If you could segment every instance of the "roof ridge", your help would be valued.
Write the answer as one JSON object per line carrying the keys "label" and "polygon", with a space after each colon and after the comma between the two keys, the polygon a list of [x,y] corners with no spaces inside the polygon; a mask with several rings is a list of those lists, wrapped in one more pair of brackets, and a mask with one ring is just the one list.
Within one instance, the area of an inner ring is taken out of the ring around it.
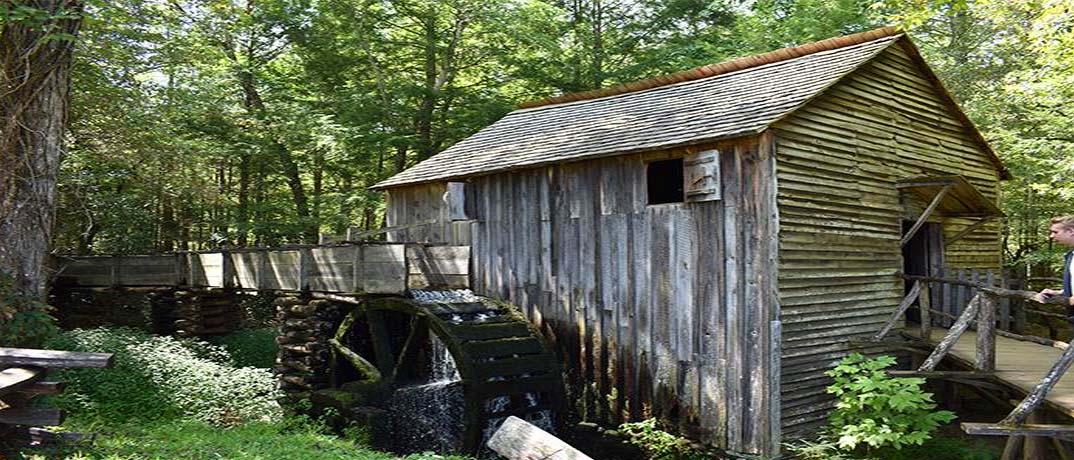
{"label": "roof ridge", "polygon": [[599,98],[642,91],[650,89],[714,76],[788,60],[825,51],[857,45],[882,38],[894,36],[903,33],[898,27],[884,27],[869,31],[827,39],[801,45],[776,50],[760,54],[747,56],[677,72],[600,89],[566,94],[549,98],[521,103],[517,108],[524,109]]}

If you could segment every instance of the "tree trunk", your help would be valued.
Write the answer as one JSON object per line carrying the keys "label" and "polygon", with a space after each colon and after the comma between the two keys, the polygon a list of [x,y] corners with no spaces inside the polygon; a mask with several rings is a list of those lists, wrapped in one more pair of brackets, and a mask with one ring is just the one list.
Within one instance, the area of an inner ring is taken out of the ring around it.
{"label": "tree trunk", "polygon": [[19,21],[6,22],[0,32],[0,56],[3,68],[3,91],[0,97],[3,112],[2,145],[0,152],[0,270],[13,276],[21,289],[39,296],[44,296],[46,281],[44,267],[54,224],[57,174],[64,147],[64,135],[67,122],[70,79],[70,63],[76,35],[81,21],[82,4],[80,0],[0,0],[6,10],[18,5],[33,7],[47,12],[51,18],[59,12],[75,13],[56,19],[49,19],[42,25]]}

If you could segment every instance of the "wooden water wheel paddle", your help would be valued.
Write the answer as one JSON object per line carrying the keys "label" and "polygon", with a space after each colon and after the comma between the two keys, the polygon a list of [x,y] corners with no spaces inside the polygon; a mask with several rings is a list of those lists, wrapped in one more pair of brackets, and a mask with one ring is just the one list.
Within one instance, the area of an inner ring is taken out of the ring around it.
{"label": "wooden water wheel paddle", "polygon": [[514,307],[489,299],[470,296],[451,302],[430,302],[395,296],[364,299],[347,312],[329,343],[335,357],[331,384],[339,390],[355,394],[355,400],[362,405],[385,406],[399,390],[415,384],[428,383],[436,378],[429,366],[433,352],[433,337],[445,347],[455,363],[463,396],[462,433],[458,448],[467,453],[476,453],[502,420],[511,415],[551,427],[555,413],[560,413],[563,398],[561,371],[556,357],[536,330]]}

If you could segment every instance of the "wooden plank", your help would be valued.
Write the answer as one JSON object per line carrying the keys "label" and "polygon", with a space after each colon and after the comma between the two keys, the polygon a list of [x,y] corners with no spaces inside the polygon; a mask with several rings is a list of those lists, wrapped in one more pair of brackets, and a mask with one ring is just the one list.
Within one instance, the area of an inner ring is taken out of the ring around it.
{"label": "wooden plank", "polygon": [[983,372],[990,372],[995,369],[996,359],[996,345],[995,340],[996,336],[995,321],[995,317],[998,306],[998,297],[987,293],[980,293],[981,300],[977,316],[977,341],[976,345],[977,351],[975,365],[977,369]]}
{"label": "wooden plank", "polygon": [[52,369],[69,368],[108,368],[114,366],[114,356],[110,353],[95,353],[13,348],[0,347],[0,366],[34,366]]}
{"label": "wooden plank", "polygon": [[880,341],[889,333],[896,323],[909,308],[911,304],[916,301],[921,297],[923,281],[916,281],[907,295],[897,307],[891,317],[880,330],[873,337],[873,341]]}
{"label": "wooden plank", "polygon": [[975,296],[964,310],[957,320],[952,326],[943,340],[942,339],[934,350],[918,369],[920,371],[933,371],[947,353],[955,344],[958,339],[966,330],[971,322],[975,319],[977,310],[979,308],[981,300],[979,296]]}
{"label": "wooden plank", "polygon": [[26,366],[28,367],[13,367],[0,371],[0,395],[16,391],[21,389],[41,378],[46,370],[42,368]]}
{"label": "wooden plank", "polygon": [[726,340],[727,345],[725,350],[727,374],[725,400],[727,417],[726,422],[727,449],[742,452],[747,450],[745,426],[750,420],[745,412],[746,406],[745,382],[749,380],[745,358],[745,311],[743,287],[745,283],[744,262],[743,222],[740,211],[743,190],[742,177],[742,158],[748,153],[739,147],[731,154],[721,156],[721,169],[723,189],[724,235],[725,312]]}
{"label": "wooden plank", "polygon": [[61,425],[65,417],[63,412],[57,409],[41,408],[32,408],[15,407],[0,410],[0,424],[39,426],[54,426]]}
{"label": "wooden plank", "polygon": [[998,436],[1037,436],[1052,437],[1070,441],[1074,441],[1074,425],[1027,424],[1004,424],[974,423],[964,422],[960,424],[963,430],[968,434],[975,435]]}

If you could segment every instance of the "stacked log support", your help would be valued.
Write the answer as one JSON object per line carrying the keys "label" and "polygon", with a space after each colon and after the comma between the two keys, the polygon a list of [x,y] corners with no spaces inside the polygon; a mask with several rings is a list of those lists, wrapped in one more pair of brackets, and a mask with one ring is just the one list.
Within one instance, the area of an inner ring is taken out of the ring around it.
{"label": "stacked log support", "polygon": [[229,290],[201,290],[177,291],[175,295],[176,306],[175,311],[178,318],[174,323],[176,335],[183,337],[201,337],[227,334],[239,330],[242,320],[242,312],[236,294]]}
{"label": "stacked log support", "polygon": [[331,364],[328,343],[334,327],[340,316],[340,310],[333,302],[326,300],[311,300],[300,297],[289,296],[279,298],[274,301],[277,308],[277,316],[280,326],[280,333],[276,340],[279,346],[279,352],[276,365],[274,369],[279,377],[281,388],[288,393],[303,393],[328,387]]}

